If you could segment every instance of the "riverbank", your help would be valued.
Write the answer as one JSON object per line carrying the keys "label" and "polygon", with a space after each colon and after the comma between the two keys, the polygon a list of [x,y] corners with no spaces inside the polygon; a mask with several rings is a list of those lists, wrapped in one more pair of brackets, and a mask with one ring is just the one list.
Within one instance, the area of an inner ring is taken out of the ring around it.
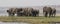
{"label": "riverbank", "polygon": [[47,18],[42,16],[38,17],[27,17],[23,16],[25,17],[19,16],[21,17],[13,16],[14,17],[10,16],[0,16],[0,21],[5,22],[24,22],[34,24],[48,24],[50,22],[60,22],[60,16],[52,17],[51,18],[47,17]]}

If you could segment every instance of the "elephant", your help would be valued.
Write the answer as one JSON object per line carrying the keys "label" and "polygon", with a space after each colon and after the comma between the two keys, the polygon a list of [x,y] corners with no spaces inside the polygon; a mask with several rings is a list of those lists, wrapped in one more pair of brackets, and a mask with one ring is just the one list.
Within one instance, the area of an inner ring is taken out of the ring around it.
{"label": "elephant", "polygon": [[9,15],[10,16],[14,16],[16,12],[16,9],[18,8],[9,8],[11,9],[7,10],[7,12]]}
{"label": "elephant", "polygon": [[18,15],[16,16],[20,16],[27,15],[28,16],[31,11],[31,9],[27,8],[9,8],[11,9],[7,10],[7,12],[9,15],[10,17],[10,15],[13,16],[16,14]]}
{"label": "elephant", "polygon": [[17,16],[37,16],[39,14],[39,10],[35,10],[32,8],[11,8],[8,10],[7,11],[10,17],[10,15],[11,15],[15,16],[13,15],[17,14]]}
{"label": "elephant", "polygon": [[33,8],[25,8],[24,11],[24,15],[27,16],[31,16],[32,14],[32,12],[31,12]]}
{"label": "elephant", "polygon": [[52,13],[52,8],[50,7],[45,6],[44,8],[43,6],[43,13],[46,18],[49,13],[49,17],[51,17]]}
{"label": "elephant", "polygon": [[24,8],[18,8],[17,11],[17,16],[24,16]]}
{"label": "elephant", "polygon": [[32,12],[33,8],[29,8],[28,11],[28,16],[32,16]]}
{"label": "elephant", "polygon": [[36,10],[36,16],[39,16],[39,10]]}
{"label": "elephant", "polygon": [[8,10],[7,11],[10,17],[10,15],[11,15],[15,16],[13,15],[17,14],[17,16],[22,16],[22,13],[20,12],[24,12],[22,10],[24,9],[21,8],[11,8]]}
{"label": "elephant", "polygon": [[[32,8],[24,8],[23,11],[25,16],[37,16],[39,15],[39,10],[35,10]],[[34,15],[34,14],[35,14],[36,15]]]}
{"label": "elephant", "polygon": [[35,16],[39,16],[39,10],[32,10],[32,16],[37,17]]}
{"label": "elephant", "polygon": [[55,17],[56,13],[56,9],[54,7],[52,10],[52,17]]}
{"label": "elephant", "polygon": [[10,10],[7,10],[7,11],[10,17],[11,14],[12,15]]}

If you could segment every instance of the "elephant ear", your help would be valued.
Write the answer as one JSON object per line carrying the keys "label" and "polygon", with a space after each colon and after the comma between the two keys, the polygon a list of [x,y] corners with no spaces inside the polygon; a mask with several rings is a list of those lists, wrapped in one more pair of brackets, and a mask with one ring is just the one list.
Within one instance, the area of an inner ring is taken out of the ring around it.
{"label": "elephant ear", "polygon": [[11,11],[14,13],[16,13],[17,9],[18,8],[15,8]]}
{"label": "elephant ear", "polygon": [[51,10],[53,9],[50,7],[48,7],[49,12]]}

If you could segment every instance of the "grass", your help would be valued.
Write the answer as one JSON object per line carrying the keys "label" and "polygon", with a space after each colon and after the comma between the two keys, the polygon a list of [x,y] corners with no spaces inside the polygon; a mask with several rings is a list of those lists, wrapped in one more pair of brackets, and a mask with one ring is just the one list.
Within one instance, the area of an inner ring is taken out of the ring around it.
{"label": "grass", "polygon": [[26,17],[20,16],[22,17],[12,16],[14,17],[10,16],[11,17],[7,16],[0,16],[0,21],[6,22],[10,22],[14,21],[19,22],[28,22],[32,24],[48,24],[48,22],[60,22],[60,16],[52,17],[49,18],[48,16],[47,18],[42,16],[38,17]]}

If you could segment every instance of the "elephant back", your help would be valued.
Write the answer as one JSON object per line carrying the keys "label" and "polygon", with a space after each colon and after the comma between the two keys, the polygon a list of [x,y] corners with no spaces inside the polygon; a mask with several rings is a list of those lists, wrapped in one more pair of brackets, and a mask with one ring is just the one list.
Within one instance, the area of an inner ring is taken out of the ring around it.
{"label": "elephant back", "polygon": [[52,10],[51,6],[50,8],[49,6],[47,9],[48,12],[51,12]]}

